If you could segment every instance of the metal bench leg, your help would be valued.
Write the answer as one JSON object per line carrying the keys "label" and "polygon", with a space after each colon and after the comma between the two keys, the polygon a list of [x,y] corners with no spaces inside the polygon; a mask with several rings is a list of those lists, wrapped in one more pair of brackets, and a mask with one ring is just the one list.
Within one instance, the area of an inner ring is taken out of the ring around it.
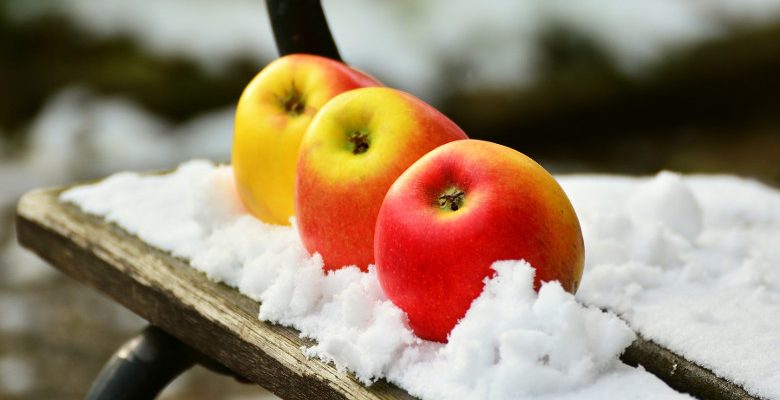
{"label": "metal bench leg", "polygon": [[190,348],[165,332],[153,326],[148,326],[141,333],[124,344],[113,356],[103,368],[87,394],[86,399],[94,400],[153,399],[176,377],[194,365],[196,361]]}

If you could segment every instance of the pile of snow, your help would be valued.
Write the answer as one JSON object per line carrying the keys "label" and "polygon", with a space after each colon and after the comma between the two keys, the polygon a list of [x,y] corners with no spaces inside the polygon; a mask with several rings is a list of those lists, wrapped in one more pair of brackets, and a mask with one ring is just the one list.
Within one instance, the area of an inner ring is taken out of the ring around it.
{"label": "pile of snow", "polygon": [[605,307],[618,313],[640,334],[711,370],[720,376],[742,385],[750,392],[762,398],[780,398],[780,252],[780,193],[756,182],[729,176],[682,176],[664,172],[651,179],[571,176],[560,179],[575,206],[582,225],[586,246],[586,264],[584,277],[577,296],[587,304]]}
{"label": "pile of snow", "polygon": [[131,173],[117,174],[96,185],[75,188],[63,193],[62,199],[116,223],[155,246],[190,260],[190,264],[214,279],[238,288],[242,293],[260,302],[259,319],[297,328],[303,336],[314,339],[316,344],[304,352],[353,372],[366,385],[384,377],[422,399],[477,398],[502,399],[543,396],[555,398],[605,398],[617,391],[635,399],[651,394],[652,398],[688,398],[671,390],[649,373],[622,365],[617,357],[636,336],[623,321],[611,314],[579,304],[572,295],[564,291],[557,282],[543,285],[538,294],[533,291],[533,269],[523,261],[499,261],[492,266],[498,272],[453,331],[447,345],[420,340],[410,331],[405,315],[384,296],[372,266],[366,274],[351,266],[324,275],[321,256],[307,254],[294,227],[269,226],[246,214],[236,194],[230,167],[198,161],[183,164],[175,173],[162,176],[141,176]]}
{"label": "pile of snow", "polygon": [[618,370],[616,358],[635,337],[622,321],[594,308],[584,308],[557,282],[544,284],[538,294],[533,289],[533,268],[525,262],[506,261],[493,263],[498,275],[487,283],[481,296],[473,302],[467,314],[452,331],[449,342],[434,354],[412,352],[413,361],[403,363],[400,371],[390,371],[390,379],[401,383],[414,394],[434,398],[510,399],[544,395],[568,391],[592,384],[606,371]]}
{"label": "pile of snow", "polygon": [[[586,36],[602,46],[625,71],[634,72],[653,64],[669,51],[729,32],[733,24],[758,24],[777,19],[780,14],[780,0],[711,0],[707,1],[653,0],[636,1],[608,0],[572,1],[433,0],[422,2],[397,1],[369,2],[358,0],[323,1],[333,33],[345,59],[396,86],[433,101],[441,88],[459,87],[501,87],[526,84],[534,79],[539,52],[539,37],[552,27],[563,27]],[[270,61],[277,54],[263,0],[235,0],[215,2],[208,0],[138,0],[131,2],[119,0],[69,0],[34,2],[15,0],[5,5],[10,15],[18,19],[27,19],[53,10],[66,16],[93,33],[104,36],[129,35],[155,53],[191,57],[210,69],[219,69],[238,56]],[[452,79],[453,65],[460,75]]]}

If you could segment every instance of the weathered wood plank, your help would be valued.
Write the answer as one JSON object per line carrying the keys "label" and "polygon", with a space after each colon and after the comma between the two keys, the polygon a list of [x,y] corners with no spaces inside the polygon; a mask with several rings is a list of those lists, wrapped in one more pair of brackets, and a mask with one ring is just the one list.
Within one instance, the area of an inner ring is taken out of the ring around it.
{"label": "weathered wood plank", "polygon": [[43,190],[29,193],[20,200],[16,218],[18,237],[21,243],[73,278],[97,289],[152,323],[216,360],[240,375],[266,388],[285,399],[412,399],[408,393],[384,381],[367,388],[349,374],[341,373],[332,366],[316,360],[309,360],[302,353],[300,347],[311,343],[299,337],[295,330],[261,322],[257,318],[259,304],[228,287],[211,281],[203,274],[187,266],[186,262],[149,246],[116,226],[84,213],[74,206],[59,202],[58,197],[62,190]]}
{"label": "weathered wood plank", "polygon": [[[240,375],[287,399],[413,399],[408,393],[384,381],[367,388],[348,374],[340,373],[332,366],[316,360],[308,360],[299,349],[312,343],[299,337],[295,330],[261,322],[256,317],[259,304],[227,286],[213,282],[181,260],[150,246],[116,226],[57,200],[62,189],[29,192],[20,200],[17,211],[17,232],[21,243],[73,278],[97,289],[184,342],[208,355]],[[640,365],[676,389],[704,399],[755,399],[737,385],[724,379],[653,342],[639,338],[623,353],[622,360],[630,365]]]}
{"label": "weathered wood plank", "polygon": [[659,345],[652,341],[639,337],[625,350],[620,359],[625,363],[632,366],[642,365],[646,370],[657,376],[671,387],[679,391],[688,393],[702,399],[723,400],[757,400],[758,398],[752,396],[741,387],[716,375],[711,371],[696,364]]}

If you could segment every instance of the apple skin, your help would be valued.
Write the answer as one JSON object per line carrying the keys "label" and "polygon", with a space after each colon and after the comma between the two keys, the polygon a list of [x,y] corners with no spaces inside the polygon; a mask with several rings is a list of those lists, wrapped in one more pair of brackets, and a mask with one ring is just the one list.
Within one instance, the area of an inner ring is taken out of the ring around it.
{"label": "apple skin", "polygon": [[266,66],[246,87],[237,105],[232,152],[232,163],[236,185],[240,198],[249,212],[262,221],[273,224],[288,225],[294,209],[295,168],[301,139],[317,111],[329,100],[342,92],[361,87],[382,85],[373,78],[338,61],[318,56],[302,54],[294,54],[277,59]]}
{"label": "apple skin", "polygon": [[387,191],[398,176],[424,154],[445,143],[468,138],[466,134],[453,122],[431,106],[409,94],[391,88],[363,88],[344,93],[332,99],[317,115],[308,130],[301,145],[297,168],[295,209],[297,226],[304,246],[311,253],[318,252],[323,256],[325,270],[332,270],[354,264],[364,271],[374,262],[374,229],[378,212]]}
{"label": "apple skin", "polygon": [[[559,280],[565,290],[575,293],[582,274],[584,261],[584,244],[578,219],[567,196],[552,176],[541,166],[521,153],[502,145],[478,140],[466,140],[443,145],[420,159],[398,178],[385,197],[376,224],[375,250],[378,279],[388,298],[408,315],[410,326],[416,334],[423,339],[446,342],[448,334],[482,291],[485,279],[495,274],[491,267],[493,261],[525,259],[536,269],[535,290],[544,281]],[[462,200],[455,211],[447,198],[440,200],[442,194],[453,195],[462,191]]]}

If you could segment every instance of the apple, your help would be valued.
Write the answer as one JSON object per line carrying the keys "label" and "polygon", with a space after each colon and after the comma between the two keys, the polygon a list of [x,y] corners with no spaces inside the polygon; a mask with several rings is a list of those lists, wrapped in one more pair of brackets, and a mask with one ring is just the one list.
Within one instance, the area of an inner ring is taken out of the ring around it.
{"label": "apple", "polygon": [[485,280],[495,272],[491,268],[493,261],[524,259],[535,268],[535,287],[538,291],[540,282],[558,280],[566,291],[575,293],[582,274],[584,259],[584,244],[578,219],[568,198],[556,181],[544,168],[523,154],[508,147],[485,141],[466,140],[446,144],[425,155],[400,176],[387,193],[377,218],[374,248],[378,278],[385,293],[392,302],[407,313],[411,329],[423,339],[445,342],[448,334],[482,291]]}
{"label": "apple", "polygon": [[277,59],[264,68],[246,87],[237,105],[232,153],[232,163],[237,190],[242,201],[249,212],[264,222],[282,225],[288,225],[294,209],[294,191],[296,162],[301,139],[317,111],[330,99],[343,92],[361,87],[382,85],[375,79],[338,61],[313,55],[294,54]]}
{"label": "apple", "polygon": [[302,242],[310,253],[319,252],[323,258],[325,271],[355,264],[364,271],[374,262],[374,229],[378,212],[387,191],[398,176],[420,157],[442,144],[467,138],[466,134],[453,122],[433,107],[409,94],[394,89],[377,87],[357,89],[338,95],[323,107],[312,122],[301,144],[297,168],[295,207],[296,221]]}

